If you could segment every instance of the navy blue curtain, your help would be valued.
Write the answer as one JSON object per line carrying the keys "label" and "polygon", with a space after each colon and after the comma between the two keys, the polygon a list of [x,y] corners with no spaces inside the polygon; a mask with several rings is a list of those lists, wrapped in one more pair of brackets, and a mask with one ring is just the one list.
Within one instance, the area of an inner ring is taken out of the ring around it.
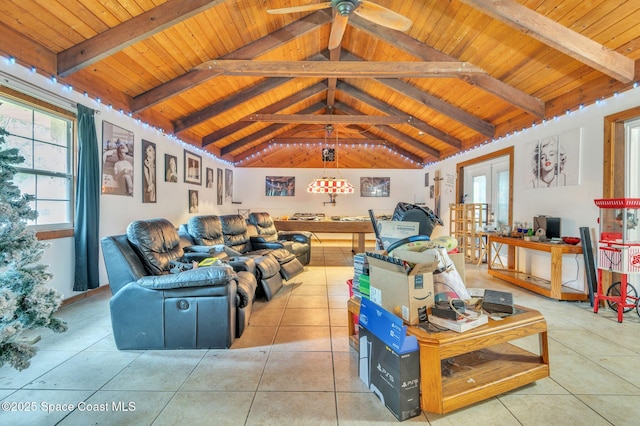
{"label": "navy blue curtain", "polygon": [[99,287],[99,218],[100,196],[100,172],[99,163],[100,157],[94,116],[95,111],[78,103],[78,140],[79,146],[74,235],[75,241],[75,268],[74,291],[84,291]]}

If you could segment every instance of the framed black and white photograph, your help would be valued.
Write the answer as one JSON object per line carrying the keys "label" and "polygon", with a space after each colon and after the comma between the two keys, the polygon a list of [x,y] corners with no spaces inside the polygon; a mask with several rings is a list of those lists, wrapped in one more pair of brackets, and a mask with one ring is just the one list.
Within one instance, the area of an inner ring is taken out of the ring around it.
{"label": "framed black and white photograph", "polygon": [[430,185],[430,199],[433,199],[435,194],[435,185]]}
{"label": "framed black and white photograph", "polygon": [[196,190],[189,190],[188,193],[189,196],[188,201],[189,213],[198,213],[199,198],[198,191]]}
{"label": "framed black and white photograph", "polygon": [[184,183],[190,183],[200,185],[202,184],[202,161],[201,156],[195,154],[185,150],[184,153]]}
{"label": "framed black and white photograph", "polygon": [[210,189],[214,188],[214,172],[212,168],[206,168],[206,177],[205,186]]}
{"label": "framed black and white photograph", "polygon": [[225,169],[225,201],[230,202],[232,202],[233,198],[233,171],[229,169]]}
{"label": "framed black and white photograph", "polygon": [[322,148],[322,161],[325,162],[331,162],[335,161],[335,149],[333,148]]}
{"label": "framed black and white photograph", "polygon": [[265,181],[265,196],[295,196],[295,176],[266,176]]}
{"label": "framed black and white photograph", "polygon": [[108,122],[103,121],[102,148],[102,193],[107,194],[133,196],[134,174],[134,133]]}
{"label": "framed black and white photograph", "polygon": [[360,177],[360,193],[361,197],[390,197],[390,177]]}
{"label": "framed black and white photograph", "polygon": [[425,173],[425,181],[424,185],[427,189],[429,186],[429,173]]}
{"label": "framed black and white photograph", "polygon": [[164,154],[165,162],[165,181],[167,182],[178,183],[178,165],[177,167],[178,162],[177,157],[169,154]]}
{"label": "framed black and white photograph", "polygon": [[217,205],[223,205],[223,170],[219,168],[217,168],[216,179],[216,191]]}
{"label": "framed black and white photograph", "polygon": [[142,199],[143,203],[156,203],[156,145],[149,141],[142,139],[142,162],[143,176]]}

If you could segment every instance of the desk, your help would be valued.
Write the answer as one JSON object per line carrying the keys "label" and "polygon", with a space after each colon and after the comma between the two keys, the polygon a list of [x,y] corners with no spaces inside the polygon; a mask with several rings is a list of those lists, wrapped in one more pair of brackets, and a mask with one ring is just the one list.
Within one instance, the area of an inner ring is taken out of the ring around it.
{"label": "desk", "polygon": [[274,224],[277,230],[282,231],[308,231],[314,233],[352,233],[352,251],[355,253],[364,253],[365,249],[365,235],[368,233],[374,233],[373,227],[370,221],[339,221],[323,220],[319,221],[313,220],[274,220]]}
{"label": "desk", "polygon": [[[561,300],[587,300],[588,296],[586,292],[562,286],[562,276],[563,254],[582,254],[582,247],[577,245],[557,244],[542,242],[526,241],[520,238],[505,237],[491,234],[488,238],[488,273],[491,275],[550,298]],[[517,270],[516,265],[516,251],[517,247],[551,253],[550,268],[551,274],[549,281]],[[507,246],[507,266],[505,267],[499,255],[499,251],[503,246]]]}

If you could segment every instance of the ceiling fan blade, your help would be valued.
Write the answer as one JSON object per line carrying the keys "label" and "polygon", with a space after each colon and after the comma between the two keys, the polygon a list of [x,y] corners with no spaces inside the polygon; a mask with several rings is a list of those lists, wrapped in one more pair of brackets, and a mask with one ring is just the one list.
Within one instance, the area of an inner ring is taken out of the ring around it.
{"label": "ceiling fan blade", "polygon": [[363,0],[359,7],[354,10],[354,13],[362,17],[379,25],[392,29],[400,31],[406,31],[411,27],[412,21],[404,16],[399,14],[398,13],[369,1]]}
{"label": "ceiling fan blade", "polygon": [[290,7],[286,8],[274,9],[267,10],[266,12],[270,14],[284,14],[302,12],[309,11],[313,11],[328,8],[330,8],[332,4],[331,2],[323,2],[323,3],[298,6]]}
{"label": "ceiling fan blade", "polygon": [[328,49],[331,50],[340,46],[342,41],[343,36],[345,32],[348,20],[348,16],[343,16],[339,14],[335,14],[332,26],[328,45]]}

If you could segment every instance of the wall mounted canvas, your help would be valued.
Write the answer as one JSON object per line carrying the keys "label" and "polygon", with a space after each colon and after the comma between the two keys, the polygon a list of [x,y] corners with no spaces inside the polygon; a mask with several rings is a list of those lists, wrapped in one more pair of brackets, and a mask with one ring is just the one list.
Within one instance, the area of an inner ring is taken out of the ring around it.
{"label": "wall mounted canvas", "polygon": [[165,181],[169,182],[178,183],[178,162],[177,157],[169,154],[165,154]]}
{"label": "wall mounted canvas", "polygon": [[103,125],[102,146],[103,144],[102,157],[102,193],[129,196],[133,196],[134,172],[134,136],[133,132],[129,131],[105,121],[104,120]]}
{"label": "wall mounted canvas", "polygon": [[546,188],[579,185],[580,181],[580,151],[582,128],[570,130],[561,134],[552,135],[526,144],[524,163],[524,188],[530,189],[539,188]]}
{"label": "wall mounted canvas", "polygon": [[295,176],[267,176],[265,179],[265,196],[295,196]]}
{"label": "wall mounted canvas", "polygon": [[194,184],[201,185],[202,181],[202,163],[201,156],[195,154],[185,150],[184,153],[184,182]]}
{"label": "wall mounted canvas", "polygon": [[225,169],[225,201],[230,202],[232,202],[233,198],[233,171],[229,169]]}
{"label": "wall mounted canvas", "polygon": [[216,181],[217,182],[216,189],[217,205],[223,205],[223,170],[219,168],[217,168]]}
{"label": "wall mounted canvas", "polygon": [[156,203],[156,145],[149,141],[142,139],[142,160],[143,178],[142,197],[143,203]]}
{"label": "wall mounted canvas", "polygon": [[390,197],[390,177],[360,177],[360,193],[361,197]]}

